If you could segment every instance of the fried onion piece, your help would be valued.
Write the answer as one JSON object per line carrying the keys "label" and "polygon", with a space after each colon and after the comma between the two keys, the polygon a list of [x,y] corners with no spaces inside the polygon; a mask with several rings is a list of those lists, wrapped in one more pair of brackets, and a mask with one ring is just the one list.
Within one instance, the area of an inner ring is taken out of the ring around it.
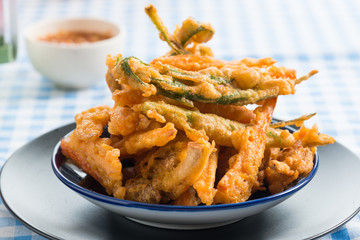
{"label": "fried onion piece", "polygon": [[201,202],[201,201],[197,195],[197,194],[196,190],[192,187],[188,187],[190,188],[182,194],[181,193],[180,197],[175,200],[174,199],[173,205],[188,206],[198,206]]}
{"label": "fried onion piece", "polygon": [[201,202],[207,205],[211,205],[213,201],[213,199],[216,193],[216,188],[215,190],[214,185],[216,174],[217,165],[218,157],[218,151],[217,151],[210,153],[209,159],[203,171],[200,176],[193,185],[193,187],[196,191],[199,198],[200,198]]}
{"label": "fried onion piece", "polygon": [[118,158],[120,155],[120,151],[110,146],[111,140],[108,138],[99,138],[85,141],[77,137],[76,130],[68,137],[61,140],[61,152],[67,157],[73,160],[75,164],[85,171],[85,172],[93,177],[106,189],[107,193],[113,195],[114,197],[123,199],[125,194],[125,189],[122,185],[122,166]]}
{"label": "fried onion piece", "polygon": [[213,148],[210,143],[205,141],[201,142],[187,142],[189,141],[182,142],[178,141],[167,145],[158,149],[156,152],[150,152],[148,156],[140,162],[139,171],[143,178],[150,179],[152,180],[152,184],[154,188],[163,192],[165,196],[173,200],[177,199],[180,195],[186,191],[200,176],[207,163]]}
{"label": "fried onion piece", "polygon": [[218,183],[217,190],[214,200],[215,203],[236,203],[246,201],[251,195],[253,186],[256,184],[258,172],[264,155],[267,128],[271,122],[272,114],[276,104],[276,98],[271,98],[273,99],[266,100],[264,105],[255,109],[256,117],[256,123],[252,126],[235,132],[232,136],[232,140],[239,153],[231,158],[229,161],[229,169]]}
{"label": "fried onion piece", "polygon": [[160,147],[165,145],[176,137],[177,131],[175,128],[173,123],[168,122],[163,128],[158,128],[143,132],[136,132],[126,137],[122,140],[123,144],[120,144],[120,149],[122,157],[128,155],[136,154],[154,147]]}
{"label": "fried onion piece", "polygon": [[301,146],[298,142],[296,145],[290,148],[287,148],[281,151],[277,159],[269,159],[268,166],[265,170],[265,180],[267,184],[269,192],[272,194],[278,193],[283,191],[297,179],[300,177],[307,176],[311,171],[313,167],[313,160],[314,154],[309,148]]}

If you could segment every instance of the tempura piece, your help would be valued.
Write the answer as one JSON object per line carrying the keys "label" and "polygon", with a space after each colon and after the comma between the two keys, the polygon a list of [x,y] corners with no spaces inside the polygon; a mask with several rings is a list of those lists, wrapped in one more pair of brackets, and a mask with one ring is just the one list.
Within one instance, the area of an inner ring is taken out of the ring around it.
{"label": "tempura piece", "polygon": [[[251,88],[247,89],[241,89],[230,83],[232,79],[227,79],[216,76],[210,76],[206,74],[181,72],[176,78],[168,74],[163,73],[163,69],[143,63],[138,59],[134,57],[128,57],[120,61],[115,67],[116,70],[122,78],[118,79],[121,83],[126,84],[135,89],[141,90],[144,97],[149,97],[158,94],[178,101],[189,106],[193,106],[192,101],[208,103],[231,104],[243,105],[257,102],[270,97],[277,96],[279,91],[278,86],[273,86],[272,88],[264,89]],[[195,80],[195,82],[185,83],[190,80]],[[175,68],[171,73],[178,72]]]}
{"label": "tempura piece", "polygon": [[152,186],[156,189],[161,191],[167,197],[173,200],[177,199],[182,194],[198,179],[206,166],[210,155],[213,150],[213,146],[206,141],[200,142],[177,141],[160,148],[154,152],[150,152],[147,157],[140,162],[139,171],[142,177],[148,179],[152,180]]}
{"label": "tempura piece", "polygon": [[332,144],[336,141],[335,140],[334,138],[328,135],[319,133],[319,131],[317,126],[316,124],[311,127],[313,128],[307,128],[303,125],[299,130],[293,133],[295,139],[300,140],[302,146],[306,146],[311,148],[314,147]]}
{"label": "tempura piece", "polygon": [[266,147],[269,148],[277,147],[280,148],[285,148],[293,146],[297,141],[300,141],[302,146],[307,147],[314,147],[321,146],[334,143],[335,139],[330,136],[325,134],[319,133],[317,126],[315,124],[312,128],[308,128],[304,125],[302,125],[299,130],[292,134],[286,129],[281,129],[269,128],[267,134],[267,138]]}
{"label": "tempura piece", "polygon": [[114,107],[130,107],[136,104],[139,104],[146,101],[148,99],[142,96],[142,92],[138,90],[134,90],[130,89],[126,90],[121,90],[117,89],[113,92],[112,97],[113,101],[114,99]]}
{"label": "tempura piece", "polygon": [[217,116],[213,114],[203,114],[196,111],[192,111],[181,108],[168,104],[161,102],[145,102],[145,103],[135,106],[136,110],[140,111],[146,115],[151,118],[156,117],[161,121],[165,121],[174,123],[175,127],[182,130],[186,131],[187,133],[196,132],[200,137],[202,133],[198,131],[204,131],[211,141],[214,140],[218,145],[233,146],[230,138],[232,131],[241,129],[245,127],[245,125],[240,123],[234,122],[230,120]]}
{"label": "tempura piece", "polygon": [[113,70],[115,66],[117,60],[122,58],[122,56],[123,55],[119,54],[115,56],[112,56],[108,55],[106,60],[106,64],[108,67],[107,71],[105,76],[106,82],[111,92],[113,92],[118,89],[119,89],[123,88],[121,86],[116,79],[118,78],[113,74],[115,73],[111,70]]}
{"label": "tempura piece", "polygon": [[216,152],[211,153],[209,157],[209,159],[203,171],[200,176],[195,182],[192,187],[196,190],[196,192],[202,203],[206,204],[207,205],[211,205],[213,201],[213,199],[216,193],[216,188],[215,190],[214,185],[216,174],[217,165],[218,157],[218,151],[214,151]]}
{"label": "tempura piece", "polygon": [[160,147],[165,145],[176,137],[177,131],[175,128],[173,123],[169,122],[162,128],[158,128],[143,132],[137,132],[130,135],[122,139],[122,142],[118,146],[121,152],[121,157],[140,153],[141,152],[150,149],[154,147]]}
{"label": "tempura piece", "polygon": [[[272,115],[279,95],[295,94],[295,86],[315,75],[318,70],[313,70],[299,78],[294,69],[273,65],[277,62],[270,57],[261,59],[245,58],[241,60],[227,61],[216,59],[211,48],[203,44],[213,38],[214,30],[211,25],[188,18],[171,34],[162,21],[153,5],[149,4],[144,10],[159,31],[161,39],[169,45],[170,51],[163,56],[155,59],[148,64],[135,57],[124,57],[120,54],[113,56],[107,56],[106,63],[107,67],[106,80],[114,101],[113,107],[103,106],[95,107],[76,115],[76,129],[61,141],[61,151],[85,172],[95,178],[105,189],[107,193],[117,198],[154,204],[169,204],[190,206],[245,202],[254,192],[268,190],[272,193],[278,193],[292,186],[301,177],[306,177],[313,168],[313,158],[317,146],[334,143],[335,139],[325,134],[320,134],[316,125],[308,129],[302,124],[313,115],[305,115],[296,119],[271,124]],[[292,134],[289,130],[279,129],[289,125],[295,125],[301,128]],[[257,104],[255,111],[251,106],[243,105]]]}
{"label": "tempura piece", "polygon": [[267,128],[272,120],[272,114],[276,104],[276,98],[267,100],[265,104],[261,107],[258,107],[255,111],[257,115],[255,125],[237,131],[232,135],[232,139],[234,142],[234,146],[239,150],[238,154],[232,157],[229,161],[229,166],[230,168],[225,174],[219,182],[217,186],[217,191],[214,199],[215,203],[233,203],[244,202],[251,196],[253,187],[257,181],[257,177],[260,165],[264,156]]}
{"label": "tempura piece", "polygon": [[107,193],[113,195],[118,198],[124,198],[125,190],[122,186],[122,166],[120,160],[119,162],[120,151],[110,146],[111,142],[110,138],[99,138],[102,134],[104,126],[106,125],[110,115],[108,106],[100,106],[96,108],[93,108],[76,115],[76,120],[77,128],[67,137],[61,140],[61,150],[64,155],[73,160],[76,165],[77,165],[87,173],[93,177],[106,189]]}
{"label": "tempura piece", "polygon": [[[295,73],[290,72],[290,74],[285,74],[290,70],[286,69],[284,74],[279,75],[275,75],[274,76],[272,72],[267,73],[269,74],[263,77],[262,81],[258,81],[256,87],[259,89],[263,89],[263,90],[271,88],[278,87],[279,89],[279,95],[283,95],[294,94],[295,92],[295,85],[296,85],[308,79],[312,76],[319,72],[317,70],[313,70],[306,75],[303,76],[297,79]],[[271,69],[276,67],[273,66]]]}
{"label": "tempura piece", "polygon": [[120,153],[119,149],[116,149],[110,146],[111,142],[109,138],[101,138],[89,141],[81,141],[74,133],[61,141],[61,149],[63,154],[70,159],[85,172],[97,180],[105,189],[107,193],[117,198],[123,199],[125,194],[125,189],[122,185],[122,166],[119,160]]}
{"label": "tempura piece", "polygon": [[90,140],[94,140],[100,137],[103,131],[103,127],[106,125],[110,118],[110,107],[105,105],[102,106],[94,107],[80,113],[75,116],[76,128],[74,135],[81,140],[85,141]]}
{"label": "tempura piece", "polygon": [[[190,136],[195,136],[195,138],[190,138],[194,141],[204,136],[203,132],[205,132],[205,136],[209,137],[210,141],[214,140],[217,145],[228,146],[233,146],[231,139],[231,136],[234,131],[242,129],[250,124],[243,124],[237,121],[233,121],[215,114],[207,114],[196,111],[189,110],[162,102],[152,102],[148,101],[141,104],[135,105],[133,109],[141,112],[150,118],[155,119],[160,122],[172,122],[177,129],[183,130]],[[267,146],[277,147],[290,146],[294,143],[295,139],[289,131],[272,128],[272,124],[271,123],[267,133]],[[275,123],[276,127],[290,124],[302,122],[302,120],[308,118],[308,116],[304,116],[297,119],[284,122]],[[247,110],[237,110],[244,113],[246,115],[251,113]],[[224,107],[220,107],[219,109],[230,109],[229,105],[225,105]],[[327,135],[320,135],[318,136],[325,140]],[[322,145],[330,143],[324,141]],[[229,113],[223,113],[220,115],[226,115]],[[251,117],[245,117],[242,119],[247,119]]]}
{"label": "tempura piece", "polygon": [[174,36],[178,43],[180,43],[184,48],[192,43],[196,43],[195,44],[208,42],[213,36],[215,31],[212,26],[208,23],[201,23],[190,17],[183,21],[181,28],[178,25],[174,33]]}
{"label": "tempura piece", "polygon": [[281,151],[277,159],[269,159],[268,166],[265,170],[265,180],[267,184],[269,192],[272,194],[278,193],[283,191],[293,182],[300,177],[305,176],[310,173],[313,167],[313,152],[309,148],[301,146],[302,145],[298,144],[290,148],[287,148]]}
{"label": "tempura piece", "polygon": [[132,110],[131,108],[127,107],[114,107],[111,112],[110,120],[108,124],[108,130],[110,134],[115,135],[120,135],[125,136],[130,134],[134,132],[140,120],[140,118],[139,113]]}

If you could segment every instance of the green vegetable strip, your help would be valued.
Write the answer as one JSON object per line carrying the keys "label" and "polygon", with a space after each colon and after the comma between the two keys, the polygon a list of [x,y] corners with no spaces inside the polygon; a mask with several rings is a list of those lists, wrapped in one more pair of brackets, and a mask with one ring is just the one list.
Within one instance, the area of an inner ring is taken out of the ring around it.
{"label": "green vegetable strip", "polygon": [[131,80],[129,84],[133,83],[135,85],[131,85],[135,88],[139,89],[143,91],[147,88],[150,88],[150,84],[143,82],[132,70],[129,64],[129,60],[132,58],[134,58],[138,60],[143,64],[145,64],[138,59],[134,57],[126,57],[128,58],[124,58],[120,63],[121,67],[126,74],[126,75],[130,77],[130,81]]}
{"label": "green vegetable strip", "polygon": [[[229,104],[233,104],[242,105],[254,103],[267,98],[275,96],[279,93],[277,89],[255,90],[251,89],[243,90],[232,87],[228,84],[229,90],[225,95],[217,98],[209,98],[204,96],[199,93],[199,88],[196,86],[189,86],[173,78],[172,77],[172,81],[150,77],[152,83],[157,89],[160,94],[167,97],[186,103],[189,105],[189,101],[196,101],[206,103]],[[135,81],[136,87],[140,89],[149,88],[149,84],[143,82],[132,70],[129,64],[129,59],[134,58],[135,57],[129,57],[124,59],[121,63],[121,65],[126,74],[131,77],[130,80]],[[217,85],[213,82],[205,82],[215,86]],[[204,79],[208,79],[210,81],[208,76],[204,75]],[[139,60],[143,64],[143,63]]]}
{"label": "green vegetable strip", "polygon": [[202,25],[198,25],[196,28],[188,29],[190,30],[186,35],[185,33],[183,37],[182,35],[180,42],[182,46],[186,46],[187,42],[194,36],[199,33],[207,34],[210,36],[207,38],[211,38],[214,33],[215,32],[211,29],[209,29]]}
{"label": "green vegetable strip", "polygon": [[186,54],[187,52],[182,46],[182,45],[178,43],[170,33],[157,13],[157,11],[155,7],[154,6],[150,4],[145,9],[146,14],[147,14],[153,23],[159,31],[162,37],[176,54]]}
{"label": "green vegetable strip", "polygon": [[200,94],[196,93],[196,86],[188,86],[178,81],[174,80],[173,82],[165,81],[161,79],[151,78],[151,83],[158,89],[160,94],[170,98],[177,99],[185,98],[192,101],[196,101],[206,103],[227,104],[231,104],[242,105],[254,103],[268,98],[276,96],[278,92],[277,89],[256,90],[250,89],[246,90],[236,89],[232,88],[227,94],[222,96],[218,98],[208,98]]}
{"label": "green vegetable strip", "polygon": [[140,105],[140,111],[147,115],[151,112],[155,112],[165,118],[167,122],[171,122],[179,129],[188,131],[192,129],[197,130],[204,130],[209,138],[214,141],[218,144],[226,146],[232,146],[230,138],[232,131],[240,129],[246,127],[246,125],[220,117],[216,115],[212,114],[204,114],[197,111],[186,110],[163,102],[146,102]]}
{"label": "green vegetable strip", "polygon": [[167,70],[166,74],[167,74],[175,78],[193,81],[193,82],[198,83],[205,82],[203,81],[210,82],[216,84],[221,84],[226,85],[224,84],[228,84],[233,80],[224,77],[214,76],[215,75],[198,74],[188,71],[183,71],[179,69],[175,69],[168,66],[164,66]]}
{"label": "green vegetable strip", "polygon": [[[175,127],[179,129],[188,131],[195,130],[195,131],[204,130],[206,134],[210,139],[215,141],[217,144],[225,146],[232,146],[230,138],[233,131],[238,130],[251,125],[241,123],[224,118],[214,114],[206,114],[196,111],[188,110],[162,102],[145,102],[139,106],[139,111],[146,115],[154,111],[158,114],[164,117],[166,121],[174,123]],[[289,130],[276,129],[272,126],[278,126],[278,123],[273,123],[268,127],[267,138],[267,147],[277,147],[281,148],[290,147],[294,144],[295,138],[290,133],[283,135],[287,137],[282,137],[281,132]],[[314,139],[314,142],[309,143],[309,147],[328,144],[328,140],[320,134],[318,139]],[[283,126],[289,125],[299,120],[295,119],[279,123]],[[304,116],[314,116],[312,114]],[[301,117],[297,119],[303,119]]]}

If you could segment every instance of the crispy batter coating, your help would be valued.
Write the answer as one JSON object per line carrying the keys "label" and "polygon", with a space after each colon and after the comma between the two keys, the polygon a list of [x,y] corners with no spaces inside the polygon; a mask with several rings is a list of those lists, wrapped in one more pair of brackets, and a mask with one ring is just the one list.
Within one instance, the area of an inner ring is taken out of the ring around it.
{"label": "crispy batter coating", "polygon": [[150,149],[154,147],[160,147],[165,145],[176,137],[177,131],[174,126],[174,124],[169,122],[162,128],[158,128],[151,130],[143,132],[137,132],[130,135],[122,140],[122,144],[119,146],[122,156],[137,154],[142,151]]}
{"label": "crispy batter coating", "polygon": [[199,103],[195,103],[195,107],[199,109],[200,112],[205,113],[209,113],[217,115],[222,117],[228,119],[239,122],[240,123],[248,124],[255,119],[255,115],[253,111],[249,109],[244,106],[229,105],[209,104]]}
{"label": "crispy batter coating", "polygon": [[167,64],[184,70],[193,71],[197,71],[205,69],[211,67],[215,67],[220,69],[226,65],[240,65],[244,64],[249,67],[265,67],[273,65],[276,61],[271,58],[256,59],[250,58],[246,58],[242,60],[238,61],[231,61],[229,62],[221,60],[216,59],[212,57],[196,55],[192,54],[185,54],[187,55],[182,55],[166,56],[155,58],[151,63],[153,66],[157,61],[163,64]]}
{"label": "crispy batter coating", "polygon": [[130,134],[134,132],[135,131],[140,119],[139,114],[139,113],[134,111],[130,108],[126,107],[116,107],[112,109],[112,110],[109,123],[108,124],[108,130],[110,134],[115,135],[120,135],[125,136]]}
{"label": "crispy batter coating", "polygon": [[109,120],[110,116],[110,107],[104,105],[102,106],[94,107],[80,113],[75,116],[76,128],[74,134],[81,140],[93,140],[99,138],[103,131],[103,127],[106,125]]}
{"label": "crispy batter coating", "polygon": [[152,185],[156,189],[162,191],[165,196],[173,200],[177,199],[182,194],[198,179],[206,166],[210,155],[213,149],[213,147],[207,142],[198,143],[186,141],[184,142],[179,141],[167,145],[154,152],[150,152],[147,157],[140,162],[138,167],[142,177],[148,179],[152,179]]}
{"label": "crispy batter coating", "polygon": [[111,92],[113,92],[118,89],[121,89],[121,85],[116,81],[117,77],[114,73],[113,70],[115,66],[116,60],[122,58],[122,56],[123,55],[119,54],[115,56],[108,55],[106,60],[106,64],[108,67],[108,69],[105,76],[107,84]]}
{"label": "crispy batter coating", "polygon": [[267,128],[270,123],[272,118],[272,114],[276,104],[276,98],[267,100],[263,107],[256,108],[257,117],[255,125],[238,131],[233,134],[232,139],[234,141],[234,145],[240,152],[229,160],[229,169],[218,183],[217,190],[214,200],[217,203],[236,203],[246,201],[251,195],[253,186],[256,184],[259,167],[264,156],[265,145],[266,141],[266,134]]}
{"label": "crispy batter coating", "polygon": [[183,193],[180,197],[175,200],[174,199],[173,205],[190,206],[197,206],[202,203],[201,202],[200,198],[197,196],[197,192],[196,191],[193,187],[189,187],[188,190]]}
{"label": "crispy batter coating", "polygon": [[334,143],[335,139],[330,136],[325,134],[319,133],[317,126],[315,124],[312,128],[308,128],[304,125],[302,125],[299,130],[291,134],[286,128],[285,130],[281,129],[277,129],[271,128],[267,133],[268,139],[267,137],[266,147],[269,148],[277,147],[280,148],[287,148],[293,146],[297,141],[301,141],[303,146],[312,147],[320,146]]}
{"label": "crispy batter coating", "polygon": [[160,202],[162,197],[160,191],[153,186],[152,181],[145,178],[132,178],[127,181],[125,185],[126,191],[125,199],[135,201],[147,203],[151,203],[155,204]]}
{"label": "crispy batter coating", "polygon": [[[245,58],[241,60],[227,61],[216,59],[211,48],[203,44],[212,38],[214,31],[211,25],[188,18],[171,34],[159,16],[155,7],[150,4],[144,10],[160,33],[160,38],[169,45],[170,51],[163,56],[156,58],[148,64],[134,57],[124,57],[120,54],[107,57],[106,62],[107,67],[106,80],[115,105],[94,107],[75,115],[76,129],[61,141],[61,152],[102,185],[108,194],[118,198],[154,204],[169,204],[191,206],[242,202],[247,200],[254,192],[267,190],[273,194],[283,191],[294,184],[300,178],[307,176],[313,168],[313,159],[317,146],[330,144],[335,141],[331,136],[319,133],[316,124],[311,128],[304,127],[303,122],[314,115],[306,115],[296,119],[274,124],[270,124],[278,95],[295,94],[295,86],[316,74],[316,69],[298,78],[295,70],[288,68],[275,66],[276,61],[270,57],[261,59]],[[302,127],[294,133],[279,128],[295,124]],[[246,104],[258,104],[254,111]]]}
{"label": "crispy batter coating", "polygon": [[312,170],[313,166],[313,154],[311,150],[307,147],[302,146],[298,143],[297,145],[290,148],[286,148],[280,152],[277,159],[269,159],[268,166],[265,170],[265,180],[268,186],[268,190],[273,194],[278,193],[283,191],[293,182],[297,179],[302,176],[306,176]]}
{"label": "crispy batter coating", "polygon": [[67,157],[71,159],[81,168],[96,179],[100,184],[104,186],[107,192],[119,198],[124,198],[125,190],[122,186],[122,166],[119,159],[120,154],[120,150],[110,146],[111,142],[110,138],[100,138],[104,127],[109,119],[109,108],[104,106],[99,107],[90,109],[81,113],[76,116],[76,120],[77,128],[67,137],[61,140],[61,152]]}
{"label": "crispy batter coating", "polygon": [[211,205],[213,201],[213,199],[216,193],[216,189],[214,187],[217,165],[218,155],[218,151],[217,151],[210,153],[209,159],[203,171],[200,176],[195,182],[193,186],[202,203],[206,204],[207,205]]}
{"label": "crispy batter coating", "polygon": [[114,101],[114,107],[129,107],[146,101],[148,99],[144,97],[143,98],[141,91],[129,89],[125,90],[122,90],[116,89],[113,93],[112,97]]}
{"label": "crispy batter coating", "polygon": [[118,158],[120,154],[120,150],[110,147],[110,139],[101,138],[89,141],[83,141],[78,138],[73,133],[70,137],[66,138],[61,141],[61,149],[63,154],[67,157],[73,160],[76,165],[77,165],[87,173],[93,177],[106,189],[107,193],[113,195],[118,198],[124,198],[125,190],[122,186],[122,166]]}

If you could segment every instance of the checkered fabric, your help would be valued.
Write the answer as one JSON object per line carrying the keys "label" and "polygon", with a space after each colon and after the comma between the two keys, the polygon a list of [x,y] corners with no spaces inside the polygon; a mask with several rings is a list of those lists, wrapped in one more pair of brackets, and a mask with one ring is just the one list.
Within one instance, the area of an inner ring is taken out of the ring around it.
{"label": "checkered fabric", "polygon": [[[30,140],[50,130],[73,121],[76,113],[100,104],[112,104],[111,96],[104,79],[99,79],[99,83],[90,88],[76,91],[64,91],[55,87],[32,67],[25,48],[23,33],[28,26],[42,19],[83,16],[97,17],[111,20],[126,28],[126,40],[123,56],[136,56],[143,60],[148,61],[168,51],[166,43],[159,40],[157,32],[142,9],[150,2],[157,6],[160,15],[171,31],[187,17],[191,16],[198,20],[210,22],[217,32],[209,43],[217,58],[229,60],[247,57],[273,57],[281,65],[297,69],[299,75],[304,74],[313,69],[318,69],[319,73],[310,80],[297,87],[297,94],[280,98],[274,115],[281,119],[291,119],[307,113],[317,112],[317,116],[310,120],[310,125],[316,122],[323,133],[330,134],[360,157],[360,2],[356,0],[339,1],[335,0],[289,0],[255,0],[251,1],[221,0],[144,1],[76,0],[18,0],[19,52],[17,62],[0,65],[0,167],[4,164],[7,158],[21,146]],[[0,239],[44,239],[24,226],[12,216],[0,201]],[[356,215],[350,222],[320,239],[360,239],[360,215]]]}

